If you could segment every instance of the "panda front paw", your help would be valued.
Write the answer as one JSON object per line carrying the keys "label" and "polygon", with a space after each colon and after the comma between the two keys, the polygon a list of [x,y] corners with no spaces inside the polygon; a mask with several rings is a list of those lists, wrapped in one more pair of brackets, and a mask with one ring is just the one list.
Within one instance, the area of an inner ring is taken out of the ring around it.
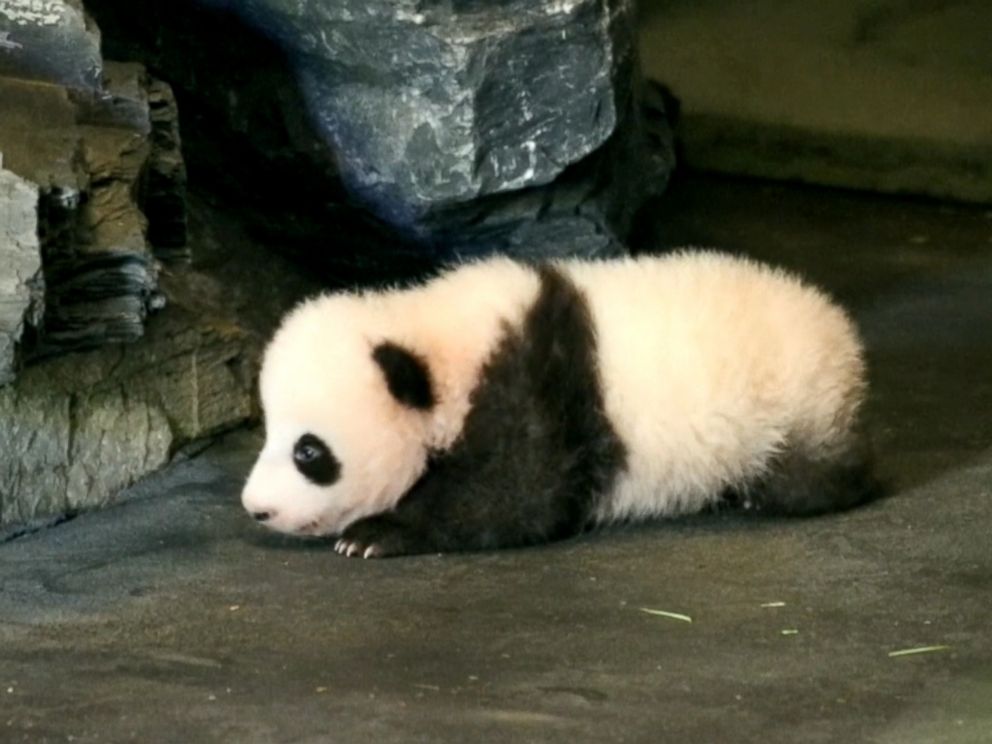
{"label": "panda front paw", "polygon": [[339,554],[347,557],[378,558],[429,552],[431,548],[426,541],[420,538],[412,529],[385,516],[375,516],[357,521],[345,529],[340,539],[335,543],[334,550]]}
{"label": "panda front paw", "polygon": [[365,546],[361,542],[344,538],[340,538],[334,545],[334,550],[339,554],[348,557],[355,557],[360,556],[364,559],[382,557],[381,551],[377,545],[373,544]]}

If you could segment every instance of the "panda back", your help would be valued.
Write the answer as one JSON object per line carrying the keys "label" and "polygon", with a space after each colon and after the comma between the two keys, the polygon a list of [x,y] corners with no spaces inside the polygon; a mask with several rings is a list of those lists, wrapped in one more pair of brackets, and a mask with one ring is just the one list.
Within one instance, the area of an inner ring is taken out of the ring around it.
{"label": "panda back", "polygon": [[628,469],[602,518],[611,519],[695,511],[727,489],[742,486],[760,476],[776,454],[786,447],[825,451],[844,446],[864,393],[864,369],[858,335],[846,315],[821,292],[788,273],[746,260],[714,252],[686,252],[672,255],[605,262],[568,262],[564,269],[586,296],[595,328],[599,369],[607,415],[628,450]]}

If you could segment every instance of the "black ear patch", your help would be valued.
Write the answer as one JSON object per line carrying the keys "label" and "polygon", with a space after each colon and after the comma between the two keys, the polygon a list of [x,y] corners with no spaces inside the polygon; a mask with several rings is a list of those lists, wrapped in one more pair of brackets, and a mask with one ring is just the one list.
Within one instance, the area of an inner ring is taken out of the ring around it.
{"label": "black ear patch", "polygon": [[428,410],[434,406],[435,400],[429,369],[423,359],[394,343],[387,341],[379,344],[374,348],[372,356],[384,373],[388,388],[393,396],[400,402],[415,409]]}

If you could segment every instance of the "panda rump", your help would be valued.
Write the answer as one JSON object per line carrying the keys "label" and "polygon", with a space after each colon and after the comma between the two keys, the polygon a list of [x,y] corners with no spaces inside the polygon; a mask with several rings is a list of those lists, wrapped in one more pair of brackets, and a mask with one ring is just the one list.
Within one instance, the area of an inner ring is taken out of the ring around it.
{"label": "panda rump", "polygon": [[[695,513],[729,499],[757,511],[801,515],[846,508],[866,500],[874,490],[860,416],[866,385],[862,347],[852,321],[825,294],[783,270],[717,252],[687,251],[676,254],[602,261],[564,260],[534,266],[499,257],[458,266],[421,285],[406,289],[328,294],[304,303],[289,314],[266,350],[260,381],[267,439],[243,492],[244,507],[269,528],[292,534],[336,536],[338,552],[364,557],[519,546],[560,539],[597,525]],[[310,473],[332,473],[331,482]]]}

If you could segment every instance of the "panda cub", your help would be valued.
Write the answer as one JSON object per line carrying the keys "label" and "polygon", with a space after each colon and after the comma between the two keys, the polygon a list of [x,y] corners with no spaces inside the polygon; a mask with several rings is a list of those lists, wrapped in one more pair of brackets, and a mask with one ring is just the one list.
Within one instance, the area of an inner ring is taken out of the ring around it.
{"label": "panda cub", "polygon": [[717,252],[689,251],[665,256],[602,261],[564,260],[533,266],[498,257],[460,266],[421,286],[400,290],[329,294],[305,302],[288,315],[266,350],[260,380],[267,439],[242,493],[243,507],[264,526],[292,535],[337,536],[336,551],[349,556],[373,557],[520,546],[566,538],[593,526],[697,512],[729,496],[752,509],[781,514],[806,515],[850,507],[870,497],[873,484],[858,415],[866,392],[865,367],[858,334],[845,313],[822,293],[782,270]]}

